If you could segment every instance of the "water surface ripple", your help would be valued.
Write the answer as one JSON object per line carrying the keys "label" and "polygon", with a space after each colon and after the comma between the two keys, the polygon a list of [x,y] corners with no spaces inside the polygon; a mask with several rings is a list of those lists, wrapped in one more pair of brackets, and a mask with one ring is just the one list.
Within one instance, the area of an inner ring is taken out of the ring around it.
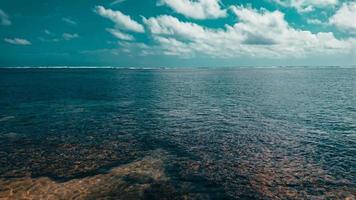
{"label": "water surface ripple", "polygon": [[326,199],[355,199],[356,185],[356,69],[328,68],[294,68],[256,69],[237,68],[233,69],[175,69],[167,70],[73,69],[0,69],[0,198],[44,198],[57,199],[61,193],[63,198],[96,199],[163,199]]}

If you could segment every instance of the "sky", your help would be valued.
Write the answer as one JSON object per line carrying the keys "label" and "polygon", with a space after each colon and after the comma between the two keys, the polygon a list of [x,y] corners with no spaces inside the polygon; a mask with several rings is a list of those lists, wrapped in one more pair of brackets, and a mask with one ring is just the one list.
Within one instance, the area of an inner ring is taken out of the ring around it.
{"label": "sky", "polygon": [[0,5],[0,67],[43,66],[102,66],[125,67],[205,67],[250,66],[356,66],[356,1],[334,0],[99,0],[35,0],[31,1],[15,0],[1,0]]}

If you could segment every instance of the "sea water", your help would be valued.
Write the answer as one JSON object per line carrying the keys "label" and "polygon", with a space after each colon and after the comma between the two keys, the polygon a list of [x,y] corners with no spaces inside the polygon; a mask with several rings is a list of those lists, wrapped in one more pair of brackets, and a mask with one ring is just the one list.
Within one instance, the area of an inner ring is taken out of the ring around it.
{"label": "sea water", "polygon": [[230,68],[198,69],[90,69],[0,69],[0,197],[10,198],[31,197],[55,197],[91,199],[101,198],[112,199],[155,199],[159,198],[220,199],[306,199],[316,198],[354,199],[356,192],[356,69],[352,68]]}

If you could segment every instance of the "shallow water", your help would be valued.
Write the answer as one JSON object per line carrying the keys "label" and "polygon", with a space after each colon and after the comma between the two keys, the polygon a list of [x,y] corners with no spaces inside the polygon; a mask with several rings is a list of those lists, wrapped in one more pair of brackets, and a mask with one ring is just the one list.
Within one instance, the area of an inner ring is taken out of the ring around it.
{"label": "shallow water", "polygon": [[64,198],[77,197],[81,199],[105,198],[110,199],[155,199],[159,198],[220,199],[308,199],[316,198],[355,199],[356,185],[356,69],[326,68],[292,68],[256,69],[235,68],[225,69],[121,70],[117,69],[0,69],[0,197],[16,198],[22,196],[60,199],[55,191],[67,194]]}

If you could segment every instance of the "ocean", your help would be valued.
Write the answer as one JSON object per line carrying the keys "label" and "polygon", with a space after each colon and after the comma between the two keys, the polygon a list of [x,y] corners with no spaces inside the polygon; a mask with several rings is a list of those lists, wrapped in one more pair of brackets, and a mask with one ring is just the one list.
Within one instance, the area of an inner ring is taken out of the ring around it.
{"label": "ocean", "polygon": [[27,198],[68,199],[72,198],[87,199],[356,199],[356,69],[331,67],[319,68],[306,67],[274,68],[252,68],[172,69],[50,69],[0,69],[0,198],[18,199]]}

